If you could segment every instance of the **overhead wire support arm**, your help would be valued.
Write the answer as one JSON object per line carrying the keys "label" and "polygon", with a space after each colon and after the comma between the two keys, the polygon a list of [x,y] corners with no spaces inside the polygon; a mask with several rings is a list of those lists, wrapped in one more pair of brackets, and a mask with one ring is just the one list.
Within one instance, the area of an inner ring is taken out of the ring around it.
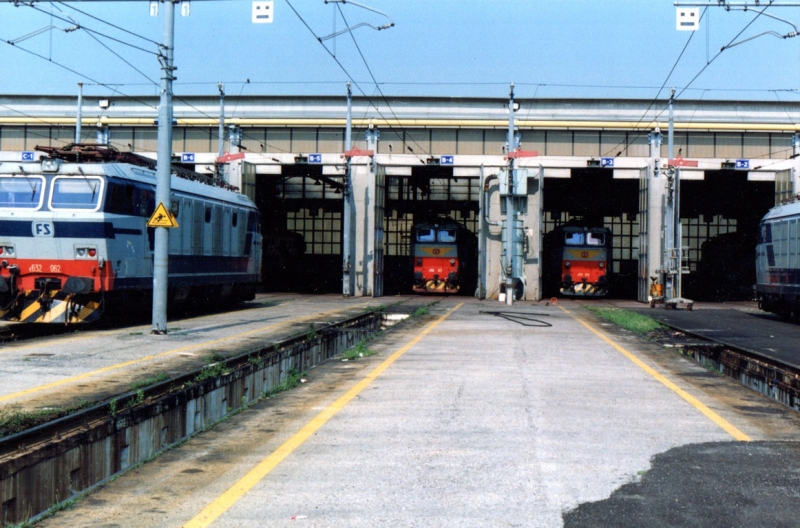
{"label": "overhead wire support arm", "polygon": [[676,7],[722,7],[727,9],[736,8],[746,8],[781,7],[800,7],[800,2],[778,2],[775,0],[769,0],[765,3],[762,3],[757,0],[750,2],[745,1],[741,2],[731,2],[723,0],[717,1],[696,2],[688,1],[675,1],[673,5]]}
{"label": "overhead wire support arm", "polygon": [[379,31],[393,27],[394,23],[389,15],[376,9],[354,2],[346,0],[325,0],[324,4],[332,3],[351,4],[361,8],[381,15],[387,18],[389,22],[380,26],[375,26],[366,22],[362,22],[326,36],[317,38],[320,42],[337,37],[338,36],[350,32],[355,29],[366,26]]}

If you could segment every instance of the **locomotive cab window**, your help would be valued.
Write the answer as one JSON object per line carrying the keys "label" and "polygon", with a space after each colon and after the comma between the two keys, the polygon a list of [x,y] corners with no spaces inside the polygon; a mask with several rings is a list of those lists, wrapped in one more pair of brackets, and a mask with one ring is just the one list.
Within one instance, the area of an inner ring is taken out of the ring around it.
{"label": "locomotive cab window", "polygon": [[594,246],[601,246],[605,245],[605,235],[601,233],[596,233],[589,232],[587,235],[587,245]]}
{"label": "locomotive cab window", "polygon": [[455,242],[456,238],[456,234],[455,230],[449,229],[443,229],[438,231],[437,236],[438,242],[451,243]]}
{"label": "locomotive cab window", "polygon": [[417,231],[417,241],[422,242],[435,242],[435,233],[433,229],[421,229]]}
{"label": "locomotive cab window", "polygon": [[564,241],[566,245],[584,245],[584,234],[581,232],[567,232],[563,235],[566,237]]}
{"label": "locomotive cab window", "polygon": [[103,182],[100,178],[66,178],[60,177],[54,179],[50,204],[52,209],[66,209],[95,210],[99,206],[100,198],[102,192]]}
{"label": "locomotive cab window", "polygon": [[0,208],[27,209],[37,209],[41,206],[44,184],[44,178],[38,177],[22,176],[24,177],[4,177],[0,178]]}

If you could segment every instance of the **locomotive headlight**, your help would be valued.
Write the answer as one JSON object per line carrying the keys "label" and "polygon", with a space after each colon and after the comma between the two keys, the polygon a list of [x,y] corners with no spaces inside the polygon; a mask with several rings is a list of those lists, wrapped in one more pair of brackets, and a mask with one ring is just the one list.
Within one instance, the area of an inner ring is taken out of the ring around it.
{"label": "locomotive headlight", "polygon": [[12,256],[15,254],[15,251],[13,247],[7,247],[5,248],[7,255]]}
{"label": "locomotive headlight", "polygon": [[455,259],[450,259],[450,261],[449,261],[452,267],[453,264],[454,266],[455,264]]}
{"label": "locomotive headlight", "polygon": [[80,257],[82,258],[86,256],[86,248],[78,248],[76,252],[78,257]]}
{"label": "locomotive headlight", "polygon": [[96,249],[94,248],[90,248],[89,247],[88,252],[89,257],[95,257],[97,253]]}
{"label": "locomotive headlight", "polygon": [[571,266],[571,262],[569,261],[565,261],[564,264],[565,267],[568,268]]}
{"label": "locomotive headlight", "polygon": [[605,267],[605,262],[601,262],[603,261],[599,262],[599,268],[601,268],[601,269]]}

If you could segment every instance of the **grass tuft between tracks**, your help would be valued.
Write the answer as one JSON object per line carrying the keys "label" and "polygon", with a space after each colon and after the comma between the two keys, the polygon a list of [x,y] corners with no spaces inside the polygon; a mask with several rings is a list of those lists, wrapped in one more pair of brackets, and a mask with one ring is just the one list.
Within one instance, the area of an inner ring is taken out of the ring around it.
{"label": "grass tuft between tracks", "polygon": [[374,355],[378,353],[377,351],[368,349],[366,344],[366,340],[362,340],[355,346],[345,351],[342,355],[342,359],[353,360]]}
{"label": "grass tuft between tracks", "polygon": [[650,317],[628,310],[617,308],[586,306],[585,308],[597,316],[620,326],[635,333],[644,335],[665,328],[663,325]]}

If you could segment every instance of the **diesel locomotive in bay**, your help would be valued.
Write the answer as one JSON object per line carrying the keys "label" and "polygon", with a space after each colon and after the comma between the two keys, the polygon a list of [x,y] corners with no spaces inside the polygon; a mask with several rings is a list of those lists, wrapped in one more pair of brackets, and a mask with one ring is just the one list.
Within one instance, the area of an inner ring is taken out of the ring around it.
{"label": "diesel locomotive in bay", "polygon": [[612,235],[609,229],[602,227],[570,226],[560,226],[545,236],[546,270],[545,280],[550,283],[549,293],[555,293],[555,285],[557,285],[557,293],[567,297],[604,297],[609,294],[610,284],[609,277],[610,271],[609,267],[612,247]]}
{"label": "diesel locomotive in bay", "polygon": [[472,293],[468,289],[475,286],[477,278],[475,262],[476,256],[476,236],[463,225],[451,219],[444,218],[428,222],[420,222],[413,225],[411,231],[411,250],[413,269],[413,291],[419,293],[443,293],[454,294],[460,292]]}
{"label": "diesel locomotive in bay", "polygon": [[[154,255],[154,229],[146,226],[155,209],[156,172],[154,160],[104,146],[73,144],[63,148],[36,147],[47,154],[38,161],[0,163],[0,320],[31,323],[77,323],[94,321],[109,310],[125,312],[140,307],[149,310],[148,299],[152,299]],[[212,307],[227,302],[253,299],[260,280],[261,240],[259,213],[252,201],[219,180],[173,166],[170,203],[165,205],[179,225],[169,232],[168,295],[171,305],[205,303]]]}

